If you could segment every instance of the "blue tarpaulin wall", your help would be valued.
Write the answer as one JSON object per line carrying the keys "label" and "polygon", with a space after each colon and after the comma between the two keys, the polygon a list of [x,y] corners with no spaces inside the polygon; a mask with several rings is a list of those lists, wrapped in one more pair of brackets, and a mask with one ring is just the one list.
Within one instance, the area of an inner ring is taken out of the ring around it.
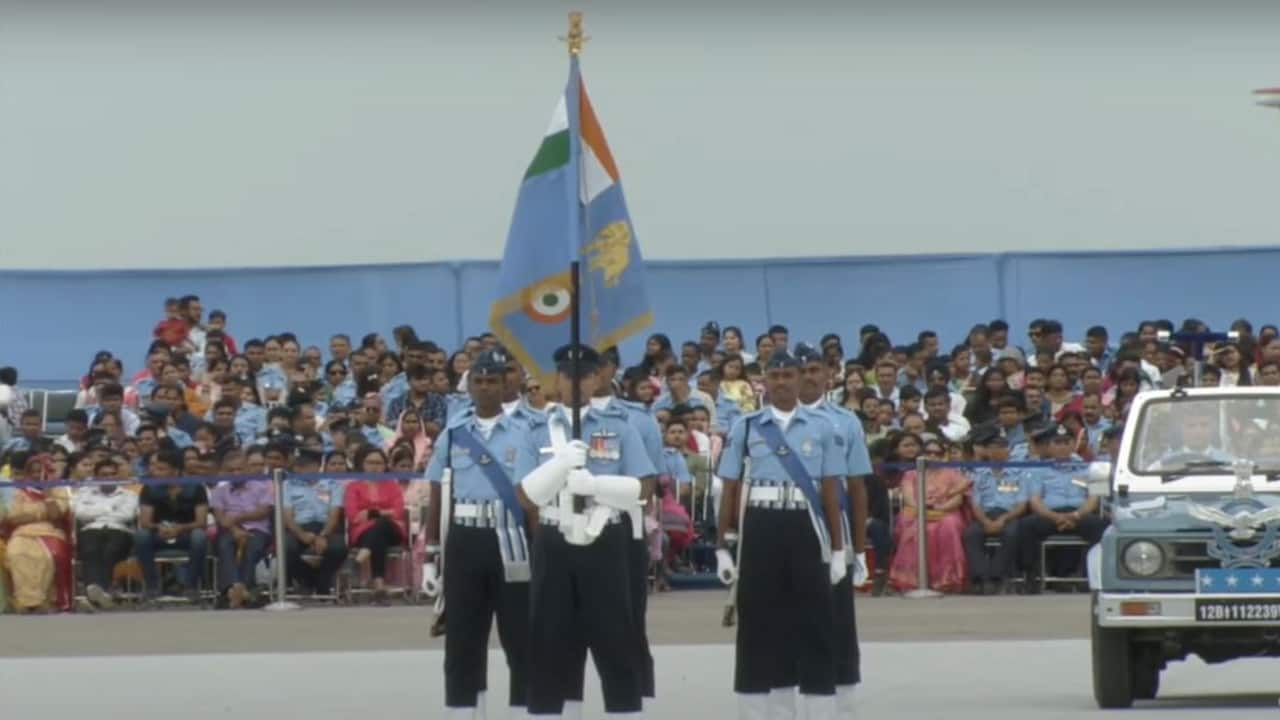
{"label": "blue tarpaulin wall", "polygon": [[[972,324],[1002,317],[1010,323],[1017,343],[1028,321],[1041,315],[1062,320],[1069,339],[1079,339],[1090,324],[1105,324],[1115,336],[1144,319],[1198,317],[1218,328],[1243,315],[1258,324],[1273,320],[1274,279],[1280,247],[1210,250],[816,258],[697,262],[659,261],[648,263],[648,284],[657,322],[652,331],[667,333],[675,343],[694,338],[707,319],[742,327],[749,343],[771,323],[788,325],[793,340],[816,340],[825,332],[840,332],[851,355],[859,325],[874,321],[897,342],[908,342],[924,327],[940,332],[945,349],[962,338]],[[108,349],[125,358],[127,374],[139,367],[166,297],[199,294],[206,310],[222,309],[229,315],[229,330],[239,341],[287,330],[327,350],[327,337],[340,331],[358,337],[373,330],[388,336],[394,325],[409,323],[423,336],[453,349],[467,336],[484,331],[499,269],[496,261],[306,268],[190,269],[94,272],[0,271],[0,365],[18,366],[25,386],[72,380],[85,373],[94,351]],[[644,337],[623,344],[624,363],[637,360]]]}

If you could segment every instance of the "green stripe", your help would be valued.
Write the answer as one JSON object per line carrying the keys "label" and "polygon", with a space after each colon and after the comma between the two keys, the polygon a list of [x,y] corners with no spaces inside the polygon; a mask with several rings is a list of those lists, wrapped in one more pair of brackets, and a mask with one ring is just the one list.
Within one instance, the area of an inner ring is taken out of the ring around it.
{"label": "green stripe", "polygon": [[527,170],[524,179],[529,178],[566,165],[569,159],[569,132],[567,129],[545,137],[534,158]]}

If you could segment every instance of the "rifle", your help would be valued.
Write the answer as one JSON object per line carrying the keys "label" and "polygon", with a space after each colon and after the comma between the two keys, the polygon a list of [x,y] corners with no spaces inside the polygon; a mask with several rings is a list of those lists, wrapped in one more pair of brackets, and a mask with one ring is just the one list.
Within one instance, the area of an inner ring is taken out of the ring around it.
{"label": "rifle", "polygon": [[451,468],[447,468],[442,472],[440,517],[440,551],[437,560],[440,576],[440,590],[434,604],[435,619],[430,629],[430,637],[439,637],[445,635],[446,617],[444,578],[445,546],[450,523],[452,502],[451,493]]}
{"label": "rifle", "polygon": [[741,577],[741,565],[742,551],[745,535],[744,528],[745,516],[750,488],[750,475],[749,458],[744,458],[742,475],[738,500],[738,519],[737,523],[738,539],[735,550],[735,567],[738,571],[738,577],[729,588],[729,595],[723,612],[722,626],[727,628],[735,626],[736,616],[737,592]]}

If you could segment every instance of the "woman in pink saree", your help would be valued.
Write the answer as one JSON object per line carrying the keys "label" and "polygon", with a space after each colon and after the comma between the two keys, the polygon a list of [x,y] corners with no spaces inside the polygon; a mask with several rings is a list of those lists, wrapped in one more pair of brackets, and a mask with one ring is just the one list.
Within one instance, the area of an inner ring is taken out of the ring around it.
{"label": "woman in pink saree", "polygon": [[[925,499],[928,576],[930,588],[940,592],[957,592],[963,590],[967,575],[967,563],[962,540],[966,522],[963,511],[971,481],[955,468],[939,468],[926,471],[926,494]],[[903,477],[901,486],[903,507],[896,524],[896,550],[890,570],[890,581],[895,589],[902,591],[917,589],[917,527],[916,472],[908,471]],[[931,439],[924,444],[924,456],[932,461],[945,461],[945,449],[939,441]]]}

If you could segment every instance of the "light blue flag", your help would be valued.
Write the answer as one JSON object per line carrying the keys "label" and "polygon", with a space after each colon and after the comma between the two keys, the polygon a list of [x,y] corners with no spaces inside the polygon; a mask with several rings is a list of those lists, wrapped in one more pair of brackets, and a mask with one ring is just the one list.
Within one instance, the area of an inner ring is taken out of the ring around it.
{"label": "light blue flag", "polygon": [[571,297],[570,261],[580,260],[581,341],[598,349],[614,346],[651,325],[653,318],[646,291],[643,260],[627,210],[617,167],[580,76],[577,57],[573,56],[566,90],[559,100],[543,142],[527,170],[519,192],[500,271],[498,297],[491,307],[490,322],[493,331],[530,373],[549,384],[555,374],[554,350],[570,341]]}

